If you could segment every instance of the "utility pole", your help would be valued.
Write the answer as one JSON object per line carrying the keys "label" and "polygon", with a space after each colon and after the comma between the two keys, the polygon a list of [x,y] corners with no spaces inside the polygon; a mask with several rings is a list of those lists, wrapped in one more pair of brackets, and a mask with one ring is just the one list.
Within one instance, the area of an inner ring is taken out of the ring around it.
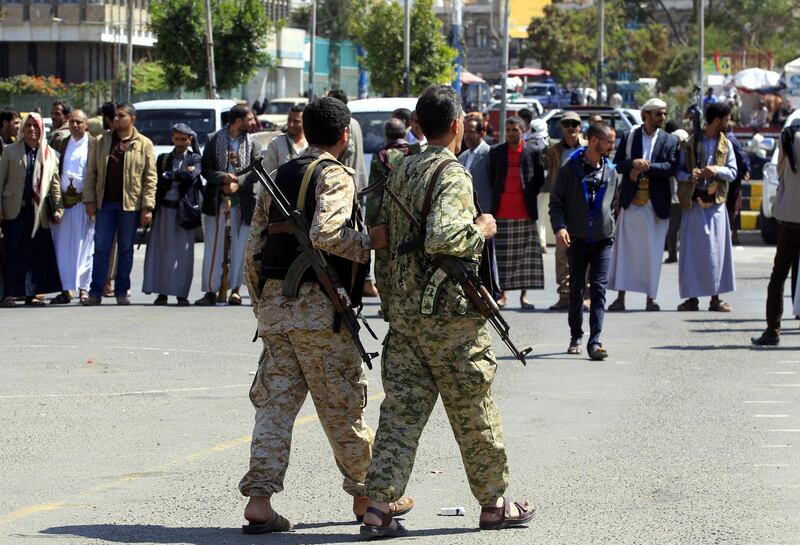
{"label": "utility pole", "polygon": [[131,103],[132,73],[133,51],[133,6],[134,0],[128,0],[127,5],[127,51],[126,74],[126,102]]}
{"label": "utility pole", "polygon": [[596,83],[597,91],[597,99],[599,103],[601,95],[601,87],[604,81],[603,73],[604,71],[604,41],[605,19],[605,10],[604,8],[605,0],[599,0],[599,15],[598,22],[599,26],[598,33],[598,49],[597,53],[598,57],[597,62],[597,79]]}
{"label": "utility pole", "polygon": [[698,43],[697,76],[697,107],[702,117],[703,111],[704,79],[704,0],[698,0],[699,4],[698,9],[697,26],[698,24]]}
{"label": "utility pole", "polygon": [[509,64],[509,0],[504,0],[504,9],[502,21],[503,37],[503,49],[501,83],[501,103],[499,124],[498,133],[498,143],[504,143],[506,130],[507,102],[507,87]]}
{"label": "utility pole", "polygon": [[206,28],[207,38],[206,42],[208,70],[209,98],[214,100],[217,96],[217,90],[215,70],[213,32],[211,11],[210,0],[205,0],[206,22]]}
{"label": "utility pole", "polygon": [[462,90],[461,76],[463,68],[463,54],[461,45],[462,12],[463,4],[463,0],[453,0],[453,12],[451,28],[451,46],[458,52],[455,61],[455,78],[452,85],[460,97]]}
{"label": "utility pole", "polygon": [[410,4],[411,0],[405,0],[404,11],[404,67],[403,72],[404,96],[407,97],[411,95],[410,74]]}
{"label": "utility pole", "polygon": [[314,96],[315,65],[316,45],[316,35],[317,2],[316,0],[312,0],[311,7],[310,50],[308,93],[307,91],[309,101],[313,100]]}

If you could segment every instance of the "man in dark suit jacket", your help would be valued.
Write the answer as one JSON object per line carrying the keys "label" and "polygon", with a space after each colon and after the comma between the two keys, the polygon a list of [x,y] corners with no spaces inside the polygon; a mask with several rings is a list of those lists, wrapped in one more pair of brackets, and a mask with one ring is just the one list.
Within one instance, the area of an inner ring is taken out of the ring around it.
{"label": "man in dark suit jacket", "polygon": [[[541,152],[532,146],[526,145],[522,139],[524,124],[520,118],[510,117],[507,121],[506,142],[492,148],[487,155],[487,173],[491,191],[491,208],[488,212],[498,219],[498,234],[496,238],[497,258],[502,293],[497,303],[502,306],[507,303],[506,291],[521,290],[521,308],[534,309],[527,299],[526,289],[544,289],[544,277],[541,254],[542,250],[536,225],[538,218],[538,206],[537,197],[544,183],[544,165]],[[519,172],[519,182],[515,176],[509,177],[511,159],[511,168]]]}
{"label": "man in dark suit jacket", "polygon": [[655,301],[659,280],[665,240],[669,222],[672,193],[670,179],[676,172],[678,163],[678,140],[661,129],[667,116],[666,103],[654,97],[642,106],[643,124],[633,129],[629,135],[623,137],[618,147],[614,161],[622,176],[619,199],[622,210],[618,221],[609,279],[609,288],[619,290],[618,298],[608,307],[609,311],[625,311],[625,291],[643,292],[647,294],[646,311],[657,311],[661,309]]}

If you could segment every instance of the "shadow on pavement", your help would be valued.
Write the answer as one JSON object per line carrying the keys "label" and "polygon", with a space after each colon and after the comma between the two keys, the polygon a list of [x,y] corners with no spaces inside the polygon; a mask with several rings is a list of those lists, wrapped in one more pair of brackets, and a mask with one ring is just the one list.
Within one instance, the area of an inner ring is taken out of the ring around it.
{"label": "shadow on pavement", "polygon": [[[267,534],[262,536],[244,535],[239,528],[199,527],[169,527],[158,525],[118,525],[110,524],[63,526],[42,530],[39,534],[71,536],[102,540],[113,543],[126,543],[131,544],[146,543],[165,544],[182,543],[194,545],[228,545],[249,544],[258,539],[263,539],[271,544],[296,545],[315,545],[320,544],[362,542],[357,525],[338,522],[322,523],[297,524],[296,529],[303,529],[336,526],[342,526],[344,533],[338,534],[327,533],[318,535],[292,532]],[[436,536],[473,533],[480,531],[476,528],[438,528],[415,531],[411,528],[408,537]]]}
{"label": "shadow on pavement", "polygon": [[734,345],[671,345],[652,347],[652,349],[659,350],[699,351],[730,350],[788,350],[797,351],[799,347],[793,346],[779,346],[761,347],[752,345],[748,339],[748,342]]}

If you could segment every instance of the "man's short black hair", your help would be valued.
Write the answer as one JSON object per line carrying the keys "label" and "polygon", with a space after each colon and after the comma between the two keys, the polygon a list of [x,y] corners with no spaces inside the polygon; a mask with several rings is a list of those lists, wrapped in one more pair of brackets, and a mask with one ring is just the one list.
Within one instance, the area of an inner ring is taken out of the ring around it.
{"label": "man's short black hair", "polygon": [[406,134],[406,128],[402,120],[396,118],[392,118],[384,124],[384,128],[385,138],[390,141],[398,140],[404,138]]}
{"label": "man's short black hair", "polygon": [[52,102],[51,106],[54,107],[58,106],[62,108],[62,112],[66,117],[72,112],[72,108],[66,101],[59,99]]}
{"label": "man's short black hair", "polygon": [[507,118],[506,123],[508,125],[516,125],[518,126],[524,131],[525,128],[524,123],[522,118],[518,116],[511,116]]}
{"label": "man's short black hair", "polygon": [[526,124],[530,124],[533,118],[532,111],[527,108],[523,108],[519,110],[518,115],[521,119],[525,121]]}
{"label": "man's short black hair", "polygon": [[100,114],[104,117],[113,118],[115,114],[116,108],[116,104],[110,101],[102,104],[100,108]]}
{"label": "man's short black hair", "polygon": [[705,117],[707,124],[711,124],[714,120],[723,118],[731,113],[731,108],[726,104],[722,102],[714,102],[716,103],[711,103],[706,106]]}
{"label": "man's short black hair", "polygon": [[230,110],[228,114],[228,123],[232,124],[241,119],[245,119],[252,110],[248,105],[244,104],[235,104]]}
{"label": "man's short black hair", "polygon": [[0,125],[6,122],[11,122],[15,119],[20,117],[19,113],[15,110],[11,109],[3,109],[0,113]]}
{"label": "man's short black hair", "polygon": [[128,103],[121,103],[116,105],[115,111],[121,109],[125,110],[126,114],[132,117],[136,117],[137,113],[135,108],[132,104]]}
{"label": "man's short black hair", "polygon": [[606,138],[610,133],[613,129],[610,125],[604,122],[600,121],[593,124],[589,126],[587,133],[587,139],[591,139],[593,137],[600,139]]}
{"label": "man's short black hair", "polygon": [[328,91],[327,96],[338,99],[345,104],[349,103],[348,102],[348,98],[346,93],[341,89],[332,89]]}
{"label": "man's short black hair", "polygon": [[290,113],[302,113],[304,110],[304,104],[293,104],[290,109]]}
{"label": "man's short black hair", "polygon": [[396,108],[392,113],[392,117],[399,119],[405,124],[406,128],[408,128],[410,124],[411,112],[408,108]]}
{"label": "man's short black hair", "polygon": [[448,132],[453,121],[459,118],[463,112],[459,95],[451,85],[431,85],[424,90],[417,102],[415,111],[417,115],[418,121],[426,138],[433,139],[443,136]]}
{"label": "man's short black hair", "polygon": [[666,122],[664,127],[665,133],[666,131],[669,135],[670,134],[674,132],[680,128],[680,126],[678,122],[674,120],[671,119]]}
{"label": "man's short black hair", "polygon": [[303,123],[305,136],[310,145],[331,146],[335,145],[343,133],[349,126],[351,115],[347,106],[340,100],[330,97],[320,97],[313,100],[306,105],[303,112]]}

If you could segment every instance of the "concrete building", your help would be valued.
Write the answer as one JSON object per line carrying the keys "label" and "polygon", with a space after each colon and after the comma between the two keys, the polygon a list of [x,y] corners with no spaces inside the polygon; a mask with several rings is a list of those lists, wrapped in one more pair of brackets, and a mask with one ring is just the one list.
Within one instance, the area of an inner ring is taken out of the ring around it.
{"label": "concrete building", "polygon": [[[124,59],[127,40],[127,22],[126,1],[120,0],[2,0],[0,7],[5,15],[0,27],[0,79],[16,75],[54,75],[69,83],[112,79],[117,76]],[[133,19],[133,56],[135,61],[145,56],[155,43],[155,37],[147,30],[149,0],[134,0]]]}

